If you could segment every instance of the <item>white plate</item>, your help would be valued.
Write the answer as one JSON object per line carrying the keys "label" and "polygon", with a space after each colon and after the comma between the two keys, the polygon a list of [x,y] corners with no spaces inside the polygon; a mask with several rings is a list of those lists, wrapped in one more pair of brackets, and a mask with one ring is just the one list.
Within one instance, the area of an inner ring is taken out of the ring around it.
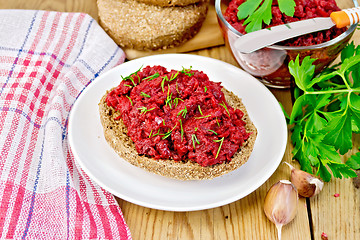
{"label": "white plate", "polygon": [[[168,54],[151,56],[129,61],[103,74],[87,87],[77,100],[72,109],[69,121],[69,142],[75,158],[87,174],[102,187],[113,194],[127,201],[146,207],[163,210],[178,211],[188,211],[199,210],[217,207],[233,202],[246,196],[258,188],[274,173],[281,161],[285,151],[287,140],[287,128],[285,118],[278,102],[269,90],[255,78],[234,66],[215,59],[189,54]],[[106,91],[120,83],[121,76],[126,76],[140,68],[148,65],[161,65],[167,68],[179,70],[191,67],[195,70],[200,70],[207,74],[211,80],[216,82],[221,81],[223,86],[232,91],[242,99],[251,118],[258,130],[258,134],[252,154],[248,162],[236,170],[225,175],[212,180],[192,181],[181,181],[163,177],[133,166],[119,157],[107,143],[103,135],[103,130],[99,119],[98,104],[102,96]]]}

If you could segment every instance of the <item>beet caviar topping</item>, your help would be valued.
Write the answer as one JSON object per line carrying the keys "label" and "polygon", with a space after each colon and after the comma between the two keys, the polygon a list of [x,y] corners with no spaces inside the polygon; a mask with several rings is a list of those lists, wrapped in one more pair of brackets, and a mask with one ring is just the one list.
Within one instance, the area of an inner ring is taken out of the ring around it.
{"label": "beet caviar topping", "polygon": [[[272,19],[269,25],[263,25],[263,28],[271,27],[292,22],[319,17],[329,17],[332,12],[341,10],[336,4],[335,0],[294,0],[296,5],[295,8],[295,12],[293,17],[287,16],[280,11],[277,1],[274,0],[271,7],[272,15]],[[346,28],[340,28],[332,27],[331,29],[308,34],[302,36],[287,40],[278,45],[295,46],[308,46],[322,43],[330,40],[336,37],[346,31]],[[237,14],[239,6],[247,0],[232,0],[229,4],[224,15],[226,21],[242,34],[246,34],[245,29],[246,25],[243,25],[244,20],[238,20]]]}
{"label": "beet caviar topping", "polygon": [[169,72],[163,66],[148,66],[124,78],[122,82],[107,95],[107,104],[120,112],[120,116],[128,130],[128,134],[135,144],[136,149],[139,154],[158,159],[172,159],[176,161],[184,161],[189,159],[198,163],[202,166],[208,166],[229,161],[250,134],[246,132],[245,123],[242,119],[244,113],[238,109],[234,109],[227,104],[220,83],[216,83],[209,80],[207,75],[202,72],[184,68],[180,71],[173,70]]}

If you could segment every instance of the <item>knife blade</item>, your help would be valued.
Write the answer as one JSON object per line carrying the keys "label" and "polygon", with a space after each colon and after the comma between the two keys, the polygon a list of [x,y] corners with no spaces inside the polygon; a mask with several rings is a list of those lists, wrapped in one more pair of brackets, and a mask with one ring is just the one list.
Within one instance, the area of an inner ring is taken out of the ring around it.
{"label": "knife blade", "polygon": [[234,45],[236,49],[242,53],[250,53],[278,42],[295,37],[303,35],[308,33],[315,32],[328,29],[336,25],[336,27],[340,28],[360,22],[360,7],[355,8],[347,9],[331,13],[330,17],[321,17],[298,21],[272,27],[248,33],[240,37],[235,41]]}

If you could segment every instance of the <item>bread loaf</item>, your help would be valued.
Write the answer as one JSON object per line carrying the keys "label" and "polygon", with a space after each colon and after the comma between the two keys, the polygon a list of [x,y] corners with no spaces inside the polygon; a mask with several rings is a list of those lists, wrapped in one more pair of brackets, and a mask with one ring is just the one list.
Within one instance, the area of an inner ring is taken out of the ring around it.
{"label": "bread loaf", "polygon": [[191,38],[199,31],[206,16],[208,6],[208,0],[203,1],[193,4],[177,7],[164,7],[148,4],[134,0],[98,0],[98,8],[100,24],[104,29],[113,39],[116,43],[122,47],[140,50],[151,50],[171,48],[177,46]]}

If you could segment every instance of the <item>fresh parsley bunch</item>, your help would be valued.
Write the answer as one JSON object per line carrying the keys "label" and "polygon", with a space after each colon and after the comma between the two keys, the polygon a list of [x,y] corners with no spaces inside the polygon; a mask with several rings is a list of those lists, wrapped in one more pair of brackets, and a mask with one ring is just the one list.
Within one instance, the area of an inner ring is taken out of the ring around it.
{"label": "fresh parsley bunch", "polygon": [[[238,11],[237,16],[239,20],[245,19],[244,25],[247,25],[245,29],[247,33],[255,31],[262,29],[263,21],[267,25],[269,25],[271,21],[272,17],[272,13],[271,8],[273,0],[247,0],[238,7]],[[295,11],[295,7],[296,5],[294,0],[278,0],[278,4],[280,11],[288,16],[293,16]]]}
{"label": "fresh parsley bunch", "polygon": [[324,181],[331,181],[331,175],[330,170],[335,178],[343,178],[356,177],[355,169],[360,169],[360,151],[353,155],[344,163],[341,160],[341,155],[343,155],[353,148],[352,137],[353,133],[360,133],[360,46],[355,47],[353,43],[347,45],[341,53],[341,62],[333,67],[325,69],[320,75],[314,76],[315,67],[312,63],[316,60],[309,57],[305,57],[300,65],[299,56],[288,64],[290,72],[294,78],[296,86],[294,92],[295,101],[293,107],[291,115],[287,116],[292,132],[291,139],[294,146],[293,153],[293,158],[298,160],[303,170],[312,173],[317,168],[316,174],[320,176]]}

